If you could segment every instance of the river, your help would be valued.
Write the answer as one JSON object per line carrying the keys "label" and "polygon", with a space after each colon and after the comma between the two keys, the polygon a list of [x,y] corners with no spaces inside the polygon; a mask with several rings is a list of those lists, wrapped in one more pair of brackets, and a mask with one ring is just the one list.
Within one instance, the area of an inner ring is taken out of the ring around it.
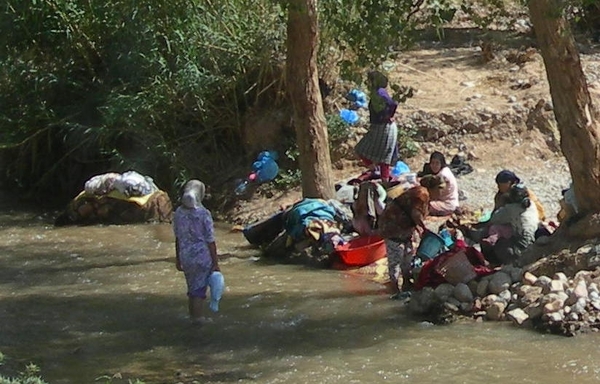
{"label": "river", "polygon": [[219,252],[228,256],[220,264],[228,285],[219,312],[212,316],[213,322],[202,327],[192,326],[186,319],[185,280],[175,269],[173,238],[170,225],[93,226],[53,228],[51,217],[0,207],[0,341],[0,350],[7,358],[0,372],[10,375],[31,361],[41,368],[43,377],[50,383],[106,383],[99,377],[113,377],[112,383],[125,383],[136,378],[152,383],[504,383],[598,383],[600,379],[600,337],[596,334],[567,338],[518,329],[507,323],[460,322],[447,326],[434,326],[408,319],[401,304],[390,300],[380,285],[360,276],[333,270],[318,270],[300,266],[266,264],[258,258],[257,251],[247,246],[241,234],[230,232],[228,225],[218,225],[217,232]]}

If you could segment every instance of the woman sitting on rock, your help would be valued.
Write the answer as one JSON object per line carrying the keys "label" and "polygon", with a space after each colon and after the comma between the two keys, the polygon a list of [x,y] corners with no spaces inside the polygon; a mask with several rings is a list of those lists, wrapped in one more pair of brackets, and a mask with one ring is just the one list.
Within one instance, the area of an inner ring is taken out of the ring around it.
{"label": "woman sitting on rock", "polygon": [[535,233],[538,227],[539,219],[538,211],[535,205],[531,202],[527,188],[521,184],[516,184],[511,187],[506,198],[505,204],[492,213],[490,220],[483,224],[482,228],[476,229],[459,226],[466,237],[481,244],[481,249],[487,260],[493,265],[511,264],[515,262],[524,250],[535,241]]}
{"label": "woman sitting on rock", "polygon": [[429,163],[424,166],[424,171],[419,174],[421,177],[420,183],[430,191],[429,214],[433,216],[445,216],[454,213],[459,206],[459,195],[457,182],[455,177],[446,162],[444,155],[440,152],[436,151],[431,154]]}
{"label": "woman sitting on rock", "polygon": [[[396,198],[388,202],[379,219],[378,234],[385,239],[388,262],[388,269],[391,282],[392,298],[399,298],[401,292],[407,292],[411,286],[411,262],[414,255],[412,240],[415,230],[426,231],[424,220],[428,213],[429,199],[429,194],[426,188],[420,186],[416,186],[409,189]],[[401,274],[403,279],[401,291],[398,286],[398,281]]]}
{"label": "woman sitting on rock", "polygon": [[[494,207],[493,212],[505,204],[509,198],[509,192],[512,186],[522,183],[521,181],[514,172],[507,170],[503,170],[497,174],[495,179],[498,189],[498,190],[494,197]],[[539,200],[532,191],[528,188],[528,196],[530,200],[535,206],[537,208],[540,221],[545,221],[545,211],[543,206]]]}

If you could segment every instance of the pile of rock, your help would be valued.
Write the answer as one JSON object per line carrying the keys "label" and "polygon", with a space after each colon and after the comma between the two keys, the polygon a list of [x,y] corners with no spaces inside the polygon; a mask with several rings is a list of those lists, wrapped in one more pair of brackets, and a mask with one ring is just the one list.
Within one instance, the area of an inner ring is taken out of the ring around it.
{"label": "pile of rock", "polygon": [[[509,320],[518,325],[570,336],[582,332],[600,330],[600,268],[593,271],[581,270],[570,279],[562,272],[557,273],[551,278],[543,275],[538,277],[517,267],[505,266],[501,270],[477,280],[454,286],[450,284],[442,284],[434,289],[429,287],[414,293],[408,306],[411,314],[421,316],[435,312],[448,312],[459,315],[472,317],[478,321],[489,320],[498,321]],[[436,316],[447,320],[448,316]]]}

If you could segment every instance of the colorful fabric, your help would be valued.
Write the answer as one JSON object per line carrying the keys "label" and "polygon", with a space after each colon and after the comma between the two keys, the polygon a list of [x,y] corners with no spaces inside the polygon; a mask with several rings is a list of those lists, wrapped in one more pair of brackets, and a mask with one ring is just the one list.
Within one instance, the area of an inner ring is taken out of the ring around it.
{"label": "colorful fabric", "polygon": [[355,148],[356,153],[361,157],[369,160],[376,164],[384,163],[387,164],[392,164],[397,156],[397,127],[395,123],[376,124],[372,123],[369,130],[357,144]]}
{"label": "colorful fabric", "polygon": [[208,245],[215,241],[213,220],[210,212],[202,206],[195,208],[188,208],[181,206],[175,211],[173,223],[174,232],[178,246],[180,263],[185,275],[188,288],[188,295],[194,297],[206,298],[206,288],[208,284],[208,278],[212,270],[213,264]]}
{"label": "colorful fabric", "polygon": [[378,220],[379,224],[378,231],[381,236],[385,238],[407,238],[411,237],[419,221],[423,221],[428,214],[429,194],[425,187],[417,186],[409,189],[393,200],[387,203],[385,208]]}
{"label": "colorful fabric", "polygon": [[320,199],[305,198],[296,204],[287,212],[284,227],[288,235],[294,240],[301,240],[305,235],[305,230],[310,222],[315,219],[326,220],[331,222],[335,222],[336,213],[335,209],[324,200]]}

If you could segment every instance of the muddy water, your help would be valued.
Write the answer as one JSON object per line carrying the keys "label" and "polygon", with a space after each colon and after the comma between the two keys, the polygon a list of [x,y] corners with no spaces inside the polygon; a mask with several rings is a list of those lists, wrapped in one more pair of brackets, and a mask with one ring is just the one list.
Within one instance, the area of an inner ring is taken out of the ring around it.
{"label": "muddy water", "polygon": [[185,281],[173,266],[173,238],[168,225],[108,226],[53,228],[47,218],[25,213],[0,212],[0,349],[9,359],[0,372],[11,373],[31,361],[39,365],[45,378],[51,383],[94,383],[98,377],[120,374],[112,383],[126,383],[128,379],[139,378],[149,383],[462,383],[504,383],[513,381],[523,383],[597,383],[600,379],[600,337],[593,335],[570,339],[531,332],[496,323],[464,323],[438,327],[408,320],[401,305],[388,299],[381,286],[362,277],[331,270],[316,270],[298,266],[270,265],[259,261],[254,250],[246,246],[240,233],[230,233],[224,225],[217,230],[220,254],[229,255],[221,262],[228,286],[219,314],[212,315],[213,322],[201,328],[190,325],[186,318]]}

